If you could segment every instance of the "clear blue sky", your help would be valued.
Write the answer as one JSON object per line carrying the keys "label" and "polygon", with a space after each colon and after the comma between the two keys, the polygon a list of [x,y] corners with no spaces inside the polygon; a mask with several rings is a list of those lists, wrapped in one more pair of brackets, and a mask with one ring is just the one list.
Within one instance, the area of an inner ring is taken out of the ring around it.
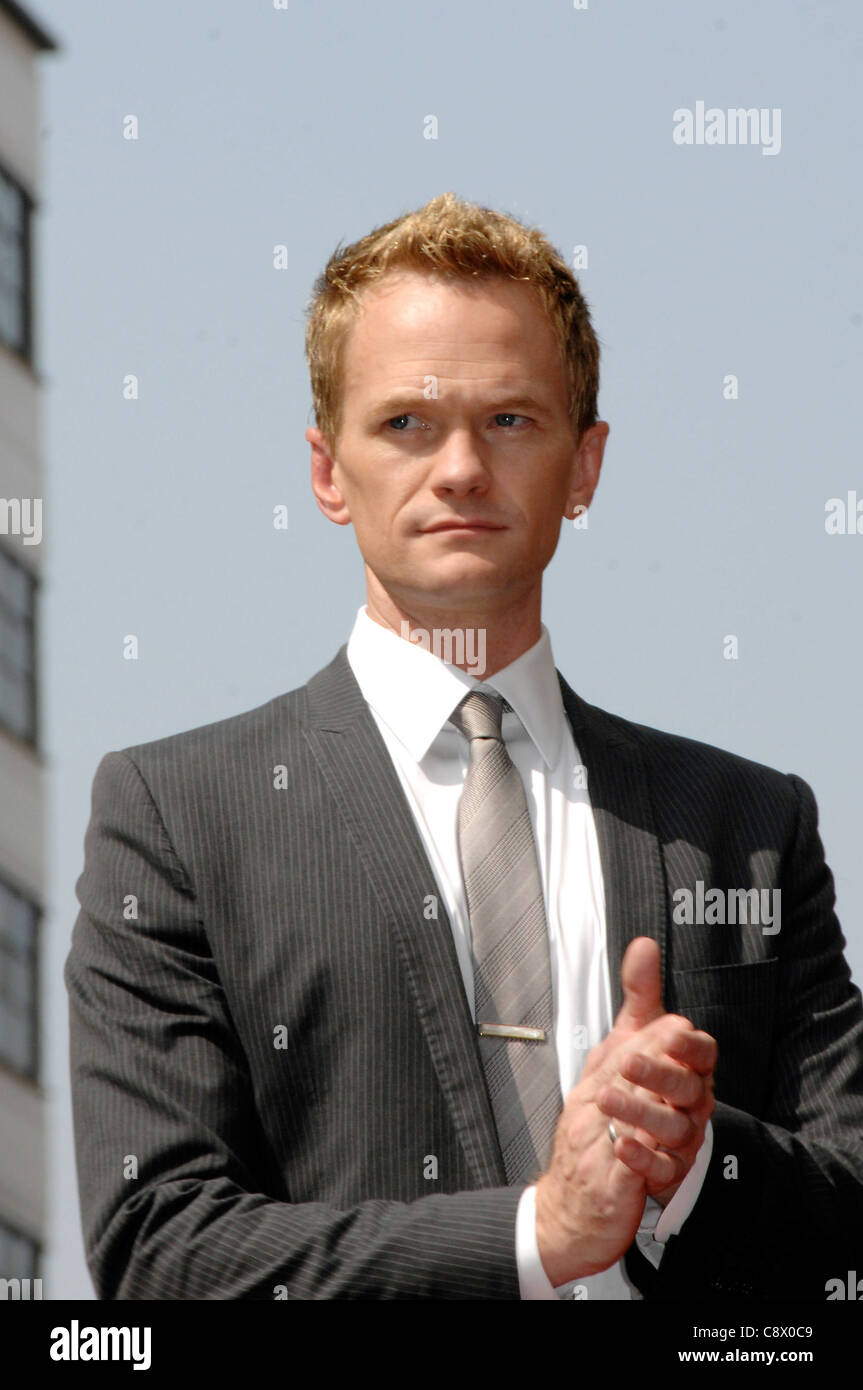
{"label": "clear blue sky", "polygon": [[[47,376],[45,736],[52,778],[45,1072],[56,1115],[52,1167],[54,1257],[47,1269],[46,1297],[90,1297],[81,1254],[68,1103],[63,965],[73,922],[92,775],[103,752],[239,712],[303,682],[345,641],[364,589],[352,530],[329,525],[312,500],[304,430],[312,420],[303,352],[303,312],[312,281],[332,249],[446,189],[539,224],[566,255],[587,244],[590,267],[580,275],[603,347],[601,410],[612,431],[588,533],[566,530],[547,576],[544,613],[558,666],[582,696],[630,718],[717,744],[806,778],[814,787],[855,975],[863,979],[863,861],[859,844],[862,535],[827,536],[825,502],[863,487],[856,419],[863,326],[859,157],[863,9],[851,0],[641,4],[439,0],[434,6],[336,1],[325,5],[151,0],[39,0],[30,7],[64,46],[44,63],[45,203],[40,227],[41,361]],[[781,110],[781,147],[674,144],[673,112],[697,105]],[[140,660],[122,660],[122,637],[138,634]],[[140,400],[122,399],[125,374],[139,376]],[[272,530],[272,508],[288,505],[288,532]],[[272,269],[274,244],[288,245],[288,270]],[[739,660],[722,659],[725,635],[739,637]],[[127,115],[139,118],[138,141],[121,138]],[[723,399],[726,374],[739,378],[739,399]],[[426,116],[437,117],[438,139],[423,138]]]}

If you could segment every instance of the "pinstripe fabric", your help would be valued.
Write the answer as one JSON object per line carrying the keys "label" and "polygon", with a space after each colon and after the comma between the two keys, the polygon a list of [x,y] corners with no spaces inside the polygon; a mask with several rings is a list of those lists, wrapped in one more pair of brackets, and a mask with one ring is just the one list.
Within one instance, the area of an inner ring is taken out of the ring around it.
{"label": "pinstripe fabric", "polygon": [[[508,1187],[448,922],[401,786],[342,649],[303,687],[235,718],[105,756],[96,773],[76,921],[65,974],[70,1000],[71,1061],[79,1185],[87,1256],[99,1296],[120,1299],[517,1299],[513,1222],[522,1185]],[[648,933],[661,943],[666,1006],[686,1012],[720,1041],[714,1160],[695,1210],[662,1261],[655,1297],[823,1295],[823,1281],[854,1267],[863,1243],[862,1008],[848,977],[810,790],[804,782],[697,743],[634,725],[584,704],[560,678],[564,700],[587,771],[605,877],[611,978],[629,938]],[[748,928],[681,927],[671,922],[672,892],[701,878],[719,886],[782,886],[782,931],[768,937]],[[737,1156],[738,1178],[723,1180],[724,1155]]]}

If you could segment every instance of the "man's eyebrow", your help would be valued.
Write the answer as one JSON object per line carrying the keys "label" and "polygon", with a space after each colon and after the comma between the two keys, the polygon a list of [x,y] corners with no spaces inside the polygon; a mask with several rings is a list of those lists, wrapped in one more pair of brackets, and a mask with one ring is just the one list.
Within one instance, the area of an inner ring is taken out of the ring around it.
{"label": "man's eyebrow", "polygon": [[[417,388],[406,388],[404,391],[393,393],[369,406],[365,413],[368,418],[380,418],[385,419],[393,417],[406,407],[434,405],[442,397],[429,397]],[[486,393],[483,401],[478,408],[488,408],[493,404],[499,412],[529,410],[546,415],[551,411],[549,405],[528,394],[508,390],[504,387],[499,391]]]}
{"label": "man's eyebrow", "polygon": [[419,388],[406,388],[405,390],[393,393],[380,400],[369,405],[365,413],[370,417],[394,415],[400,407],[423,404],[428,399]]}

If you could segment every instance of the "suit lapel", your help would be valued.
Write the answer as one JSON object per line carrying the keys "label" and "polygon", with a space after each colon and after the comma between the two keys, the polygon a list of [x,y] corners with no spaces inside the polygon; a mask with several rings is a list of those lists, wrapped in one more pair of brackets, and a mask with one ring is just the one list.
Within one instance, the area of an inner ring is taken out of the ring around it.
{"label": "suit lapel", "polygon": [[[481,1187],[506,1185],[506,1177],[449,920],[403,788],[376,723],[359,689],[343,645],[332,662],[307,683],[310,721],[306,735],[396,938],[434,1065],[465,1152]],[[424,904],[431,894],[438,898],[438,919],[424,917]]]}
{"label": "suit lapel", "polygon": [[666,894],[662,856],[653,813],[648,777],[642,749],[623,721],[614,720],[602,710],[588,704],[575,694],[558,671],[562,695],[579,753],[587,771],[587,787],[597,831],[605,895],[607,946],[614,1015],[621,1006],[620,964],[627,944],[641,934],[656,939],[660,948],[663,997],[666,985]]}

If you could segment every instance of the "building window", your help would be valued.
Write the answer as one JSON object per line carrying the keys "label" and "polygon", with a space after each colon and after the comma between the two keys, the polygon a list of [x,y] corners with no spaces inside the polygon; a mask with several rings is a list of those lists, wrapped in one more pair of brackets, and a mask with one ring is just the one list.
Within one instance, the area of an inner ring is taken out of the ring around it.
{"label": "building window", "polygon": [[26,192],[4,170],[0,169],[0,341],[23,355],[28,361],[32,361],[31,276],[30,272],[31,256],[30,237],[31,201]]}
{"label": "building window", "polygon": [[35,614],[35,598],[36,582],[27,569],[0,547],[0,722],[21,738],[35,743],[36,731]]}
{"label": "building window", "polygon": [[37,1277],[40,1252],[36,1242],[14,1230],[0,1219],[0,1279],[32,1280]]}
{"label": "building window", "polygon": [[33,902],[0,879],[0,1061],[27,1077],[36,1079],[38,1063],[37,1056],[38,1013],[37,1006],[38,970],[37,933],[39,910]]}

